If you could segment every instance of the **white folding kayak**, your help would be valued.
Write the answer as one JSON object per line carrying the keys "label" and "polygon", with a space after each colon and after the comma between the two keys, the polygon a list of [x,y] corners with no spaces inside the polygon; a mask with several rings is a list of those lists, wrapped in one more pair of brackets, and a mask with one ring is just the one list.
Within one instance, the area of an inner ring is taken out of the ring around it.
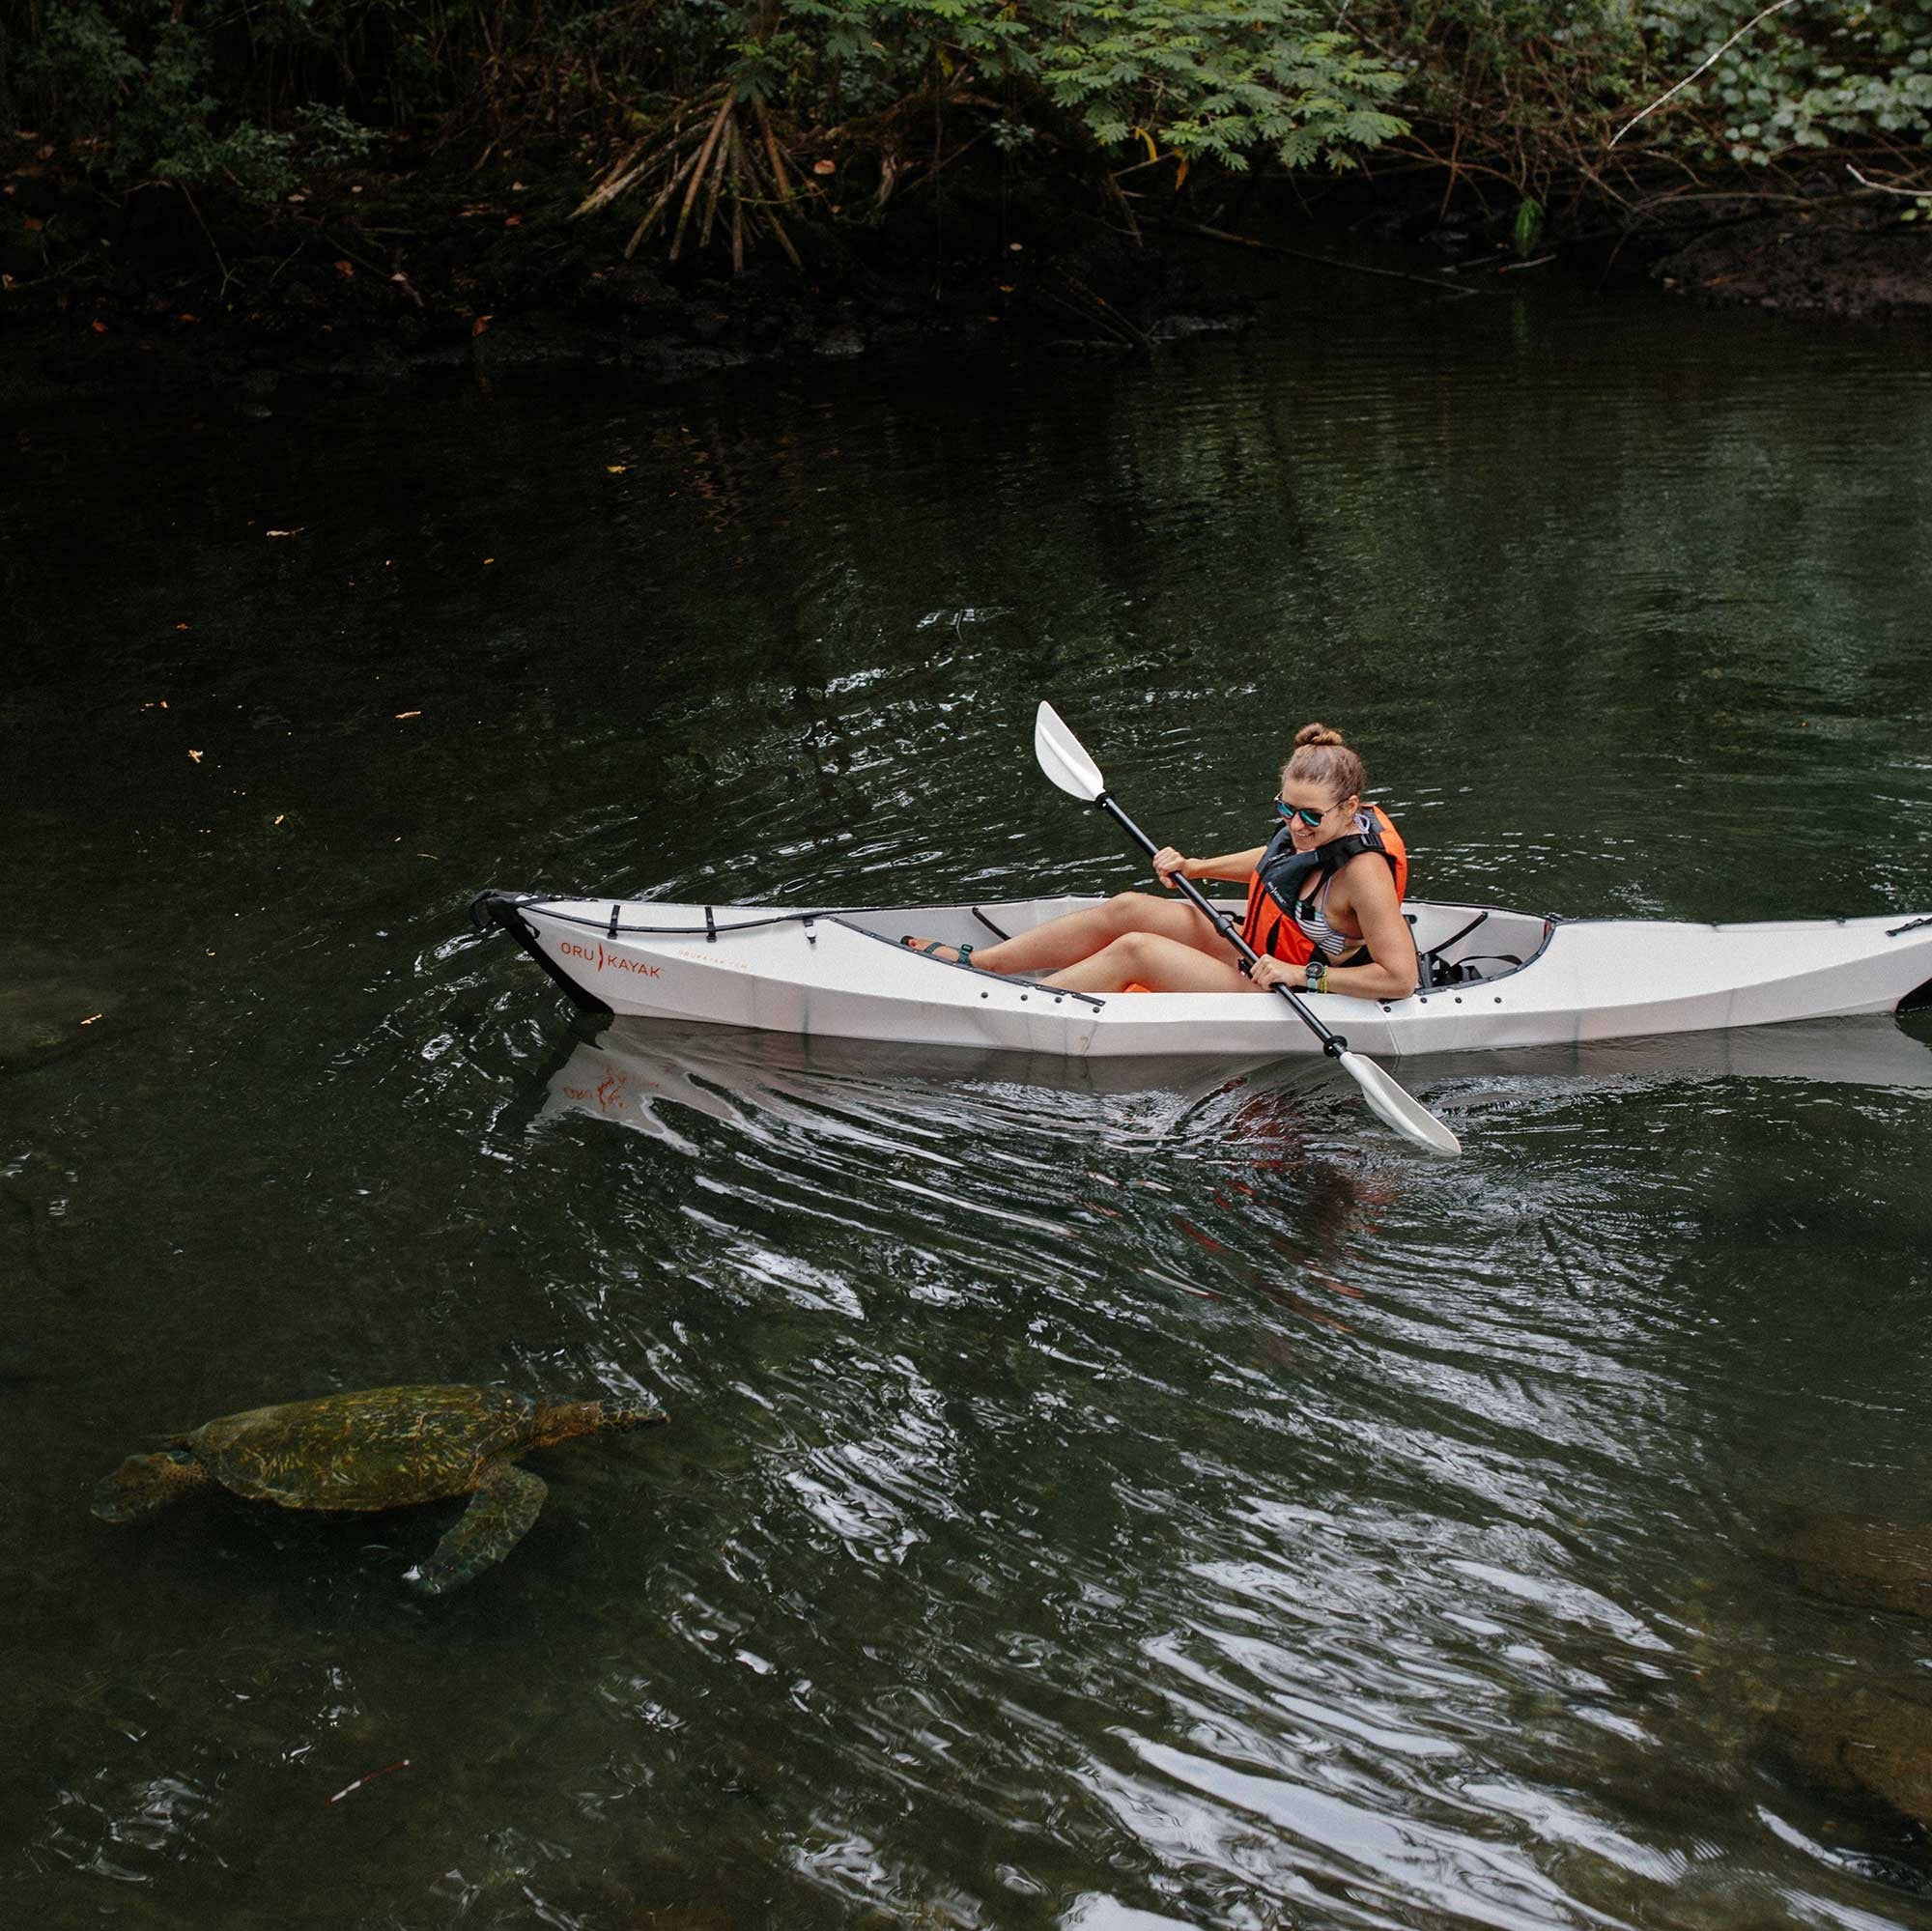
{"label": "white folding kayak", "polygon": [[[561,897],[490,890],[472,901],[472,918],[509,930],[579,1007],[614,1014],[751,1028],[803,1036],[1104,1058],[1321,1053],[1324,1042],[1275,999],[1247,994],[1073,993],[923,954],[900,945],[901,936],[984,945],[1101,900],[1074,897],[895,910],[788,909]],[[1932,997],[1932,915],[1716,924],[1660,921],[1559,920],[1494,908],[1411,900],[1406,908],[1424,967],[1424,989],[1399,1002],[1306,994],[1305,1006],[1359,1055],[1396,1056],[1573,1043],[1889,1011]]]}

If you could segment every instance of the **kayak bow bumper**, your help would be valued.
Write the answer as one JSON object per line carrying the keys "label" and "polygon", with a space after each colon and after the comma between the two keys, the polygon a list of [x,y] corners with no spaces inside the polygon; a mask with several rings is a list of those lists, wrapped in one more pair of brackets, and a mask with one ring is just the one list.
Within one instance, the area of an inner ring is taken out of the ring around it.
{"label": "kayak bow bumper", "polygon": [[539,935],[521,912],[523,905],[542,901],[553,895],[485,888],[469,899],[467,912],[479,940],[487,940],[497,928],[508,933],[535,961],[579,1009],[609,1015],[613,1008],[594,997],[559,967],[541,944]]}

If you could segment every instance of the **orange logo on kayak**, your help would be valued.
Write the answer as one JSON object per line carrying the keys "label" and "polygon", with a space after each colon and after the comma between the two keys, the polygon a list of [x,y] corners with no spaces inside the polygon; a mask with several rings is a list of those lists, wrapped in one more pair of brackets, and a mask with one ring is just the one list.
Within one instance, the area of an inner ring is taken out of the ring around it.
{"label": "orange logo on kayak", "polygon": [[662,968],[657,964],[630,959],[614,953],[607,953],[601,942],[597,944],[594,956],[590,950],[574,941],[559,941],[560,955],[580,959],[601,971],[607,967],[643,977],[662,977]]}

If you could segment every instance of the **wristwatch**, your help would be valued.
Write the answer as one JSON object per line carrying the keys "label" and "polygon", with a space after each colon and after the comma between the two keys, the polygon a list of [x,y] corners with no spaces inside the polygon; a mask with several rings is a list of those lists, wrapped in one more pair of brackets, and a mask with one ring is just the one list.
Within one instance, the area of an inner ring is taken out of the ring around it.
{"label": "wristwatch", "polygon": [[1327,964],[1323,961],[1312,959],[1305,968],[1305,990],[1316,993],[1324,993],[1326,989]]}

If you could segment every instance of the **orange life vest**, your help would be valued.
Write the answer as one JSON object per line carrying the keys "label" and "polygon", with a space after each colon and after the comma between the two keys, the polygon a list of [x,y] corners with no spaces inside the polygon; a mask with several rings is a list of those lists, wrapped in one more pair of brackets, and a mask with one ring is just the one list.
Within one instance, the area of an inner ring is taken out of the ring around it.
{"label": "orange life vest", "polygon": [[1327,881],[1343,866],[1362,852],[1373,851],[1383,857],[1391,867],[1399,901],[1406,894],[1409,864],[1406,846],[1398,831],[1379,806],[1365,807],[1368,827],[1331,840],[1305,854],[1294,851],[1287,824],[1276,833],[1250,877],[1242,938],[1258,953],[1294,964],[1305,964],[1314,956],[1314,944],[1296,923],[1293,904],[1314,880]]}

